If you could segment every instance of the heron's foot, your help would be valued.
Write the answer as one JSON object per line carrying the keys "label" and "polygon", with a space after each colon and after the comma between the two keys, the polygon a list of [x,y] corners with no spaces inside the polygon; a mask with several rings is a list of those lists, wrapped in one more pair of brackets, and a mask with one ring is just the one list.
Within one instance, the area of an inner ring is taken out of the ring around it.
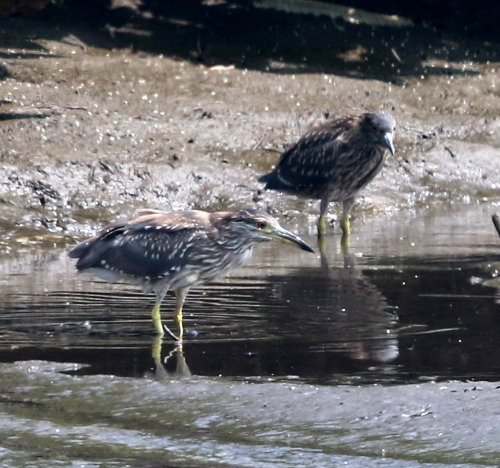
{"label": "heron's foot", "polygon": [[[152,356],[155,366],[155,380],[163,380],[167,378],[171,378],[186,377],[191,375],[190,371],[185,361],[183,354],[183,348],[181,343],[177,343],[172,351],[162,360],[162,345],[163,341],[161,336],[157,335],[153,338],[152,351]],[[175,372],[168,371],[165,365],[172,359],[176,360]]]}
{"label": "heron's foot", "polygon": [[327,221],[325,216],[320,216],[318,220],[317,225],[318,237],[324,236],[326,234],[327,230]]}
{"label": "heron's foot", "polygon": [[162,344],[163,340],[161,335],[156,335],[153,339],[151,354],[154,361],[154,376],[156,380],[162,380],[169,376],[162,362]]}

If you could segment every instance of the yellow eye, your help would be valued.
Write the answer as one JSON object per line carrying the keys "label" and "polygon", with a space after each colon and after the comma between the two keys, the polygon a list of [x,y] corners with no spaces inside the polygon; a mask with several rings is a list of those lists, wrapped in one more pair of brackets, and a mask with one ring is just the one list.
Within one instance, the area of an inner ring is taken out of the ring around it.
{"label": "yellow eye", "polygon": [[265,229],[267,227],[267,223],[263,221],[261,221],[257,223],[257,228],[263,230],[261,229]]}

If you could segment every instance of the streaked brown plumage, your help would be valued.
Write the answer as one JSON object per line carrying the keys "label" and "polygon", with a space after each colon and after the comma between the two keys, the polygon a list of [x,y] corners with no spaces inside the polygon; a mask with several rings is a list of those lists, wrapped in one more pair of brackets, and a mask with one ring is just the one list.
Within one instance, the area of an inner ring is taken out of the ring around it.
{"label": "streaked brown plumage", "polygon": [[[307,251],[313,251],[305,242],[280,226],[277,220],[262,210],[248,209],[237,212],[219,212],[209,213],[202,211],[165,212],[154,210],[143,210],[132,220],[115,222],[104,228],[98,235],[79,244],[69,253],[70,257],[77,258],[76,268],[80,271],[87,271],[109,282],[124,281],[133,284],[141,285],[145,293],[152,292],[156,293],[156,302],[151,315],[158,335],[163,335],[165,329],[175,340],[183,340],[182,307],[189,289],[196,284],[206,283],[239,266],[251,256],[254,245],[271,240],[291,243]],[[178,337],[161,324],[160,305],[166,293],[170,289],[175,291],[177,301],[175,319],[179,329]]]}
{"label": "streaked brown plumage", "polygon": [[320,217],[318,221],[318,234],[326,233],[326,213],[330,201],[343,201],[342,230],[346,236],[350,231],[348,214],[357,193],[371,181],[381,169],[387,149],[394,155],[393,136],[396,122],[390,113],[383,111],[376,111],[352,116],[348,116],[329,121],[316,127],[304,136],[294,145],[283,153],[278,163],[272,172],[261,177],[258,181],[266,183],[266,189],[277,190],[307,198],[320,199]]}

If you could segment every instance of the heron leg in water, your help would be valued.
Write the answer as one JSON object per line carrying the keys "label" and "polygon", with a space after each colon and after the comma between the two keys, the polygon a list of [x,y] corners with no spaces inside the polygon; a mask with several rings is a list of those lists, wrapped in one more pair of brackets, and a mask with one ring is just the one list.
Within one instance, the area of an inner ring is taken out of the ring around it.
{"label": "heron leg in water", "polygon": [[166,332],[170,337],[176,341],[180,341],[168,328],[168,327],[162,324],[160,309],[161,304],[167,291],[167,290],[156,291],[156,301],[152,311],[152,318],[154,326],[156,331],[159,336],[163,336]]}
{"label": "heron leg in water", "polygon": [[344,236],[349,236],[350,234],[350,224],[349,215],[352,205],[353,207],[354,201],[354,196],[343,201],[343,211],[342,215],[341,224],[342,231]]}
{"label": "heron leg in water", "polygon": [[158,334],[154,337],[154,338],[152,346],[152,356],[154,360],[155,364],[156,367],[161,366],[162,362],[161,363],[162,342],[162,336]]}
{"label": "heron leg in water", "polygon": [[183,305],[189,290],[189,286],[184,288],[180,288],[175,291],[176,297],[176,308],[174,316],[174,320],[178,328],[179,332],[177,341],[182,341],[183,335]]}
{"label": "heron leg in water", "polygon": [[162,326],[160,310],[161,303],[163,299],[166,292],[160,291],[162,292],[156,293],[156,301],[152,311],[152,316],[153,324],[158,335],[162,336],[164,333],[163,326]]}
{"label": "heron leg in water", "polygon": [[320,207],[320,215],[317,224],[318,237],[320,237],[326,234],[327,226],[326,218],[326,214],[328,209],[329,201],[329,194],[327,193],[321,198]]}
{"label": "heron leg in water", "polygon": [[343,201],[343,210],[341,222],[342,233],[343,231],[341,242],[342,249],[344,253],[348,253],[349,249],[350,241],[350,221],[349,216],[350,210],[354,203],[354,197],[347,199]]}

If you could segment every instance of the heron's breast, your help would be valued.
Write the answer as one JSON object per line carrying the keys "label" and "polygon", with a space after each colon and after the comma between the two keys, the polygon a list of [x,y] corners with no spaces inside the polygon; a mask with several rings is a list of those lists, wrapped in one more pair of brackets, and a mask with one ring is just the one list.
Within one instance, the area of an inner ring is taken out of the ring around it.
{"label": "heron's breast", "polygon": [[200,275],[200,282],[207,282],[224,275],[230,271],[240,266],[244,263],[251,257],[252,251],[252,247],[248,247],[235,250],[228,250],[222,253],[217,259],[213,258],[207,258],[205,262],[201,262],[205,265],[201,268]]}
{"label": "heron's breast", "polygon": [[329,189],[331,201],[342,201],[355,195],[360,190],[366,186],[380,171],[382,167],[384,159],[384,151],[378,148],[374,147],[361,154],[354,164],[345,164],[331,180]]}

